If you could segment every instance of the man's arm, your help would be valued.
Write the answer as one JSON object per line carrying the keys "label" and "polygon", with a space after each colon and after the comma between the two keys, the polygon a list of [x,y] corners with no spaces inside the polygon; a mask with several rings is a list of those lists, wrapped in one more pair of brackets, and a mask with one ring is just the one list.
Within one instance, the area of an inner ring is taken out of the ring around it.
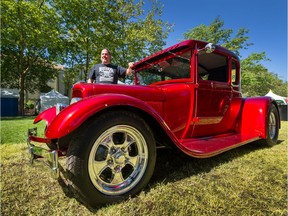
{"label": "man's arm", "polygon": [[88,78],[87,83],[93,83],[96,78],[96,75],[97,65],[94,65],[90,70],[88,74]]}

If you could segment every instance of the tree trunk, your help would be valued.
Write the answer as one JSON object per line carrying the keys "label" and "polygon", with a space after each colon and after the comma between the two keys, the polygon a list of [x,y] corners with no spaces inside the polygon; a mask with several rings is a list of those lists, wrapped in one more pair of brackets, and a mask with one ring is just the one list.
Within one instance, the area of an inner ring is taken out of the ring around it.
{"label": "tree trunk", "polygon": [[19,85],[20,89],[19,94],[18,111],[20,116],[24,116],[24,94],[25,96],[24,91],[24,76],[22,73],[19,80]]}
{"label": "tree trunk", "polygon": [[89,61],[90,61],[89,57],[89,53],[87,50],[86,57],[86,62],[84,70],[84,77],[85,75],[84,79],[87,80],[89,68]]}

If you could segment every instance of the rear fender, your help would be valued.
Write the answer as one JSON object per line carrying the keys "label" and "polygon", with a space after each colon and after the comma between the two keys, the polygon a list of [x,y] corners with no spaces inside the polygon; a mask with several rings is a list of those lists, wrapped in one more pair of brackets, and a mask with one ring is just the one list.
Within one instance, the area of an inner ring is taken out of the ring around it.
{"label": "rear fender", "polygon": [[53,139],[58,138],[65,136],[70,133],[76,129],[84,122],[90,117],[94,115],[98,112],[107,108],[115,106],[129,106],[135,107],[144,111],[151,115],[164,127],[166,126],[163,120],[155,110],[146,103],[136,98],[129,96],[125,95],[113,94],[105,94],[92,97],[86,98],[71,105],[62,110],[51,122],[48,127],[45,134],[47,138]]}
{"label": "rear fender", "polygon": [[242,134],[249,134],[253,133],[256,137],[262,138],[266,138],[267,132],[267,118],[270,106],[273,101],[270,97],[264,97],[266,96],[262,97],[258,97],[246,98],[243,102],[242,117],[241,115],[240,132]]}

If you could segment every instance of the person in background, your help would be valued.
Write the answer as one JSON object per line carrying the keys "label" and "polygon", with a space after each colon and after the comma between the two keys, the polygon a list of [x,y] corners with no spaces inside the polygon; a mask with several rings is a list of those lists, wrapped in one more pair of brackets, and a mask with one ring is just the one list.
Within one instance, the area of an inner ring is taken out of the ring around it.
{"label": "person in background", "polygon": [[90,71],[89,70],[88,79],[87,83],[106,83],[117,84],[118,80],[118,78],[123,78],[128,75],[131,75],[132,71],[132,68],[134,64],[133,62],[130,62],[127,69],[123,67],[111,64],[111,54],[109,50],[105,48],[101,52],[101,61],[102,63],[94,65]]}

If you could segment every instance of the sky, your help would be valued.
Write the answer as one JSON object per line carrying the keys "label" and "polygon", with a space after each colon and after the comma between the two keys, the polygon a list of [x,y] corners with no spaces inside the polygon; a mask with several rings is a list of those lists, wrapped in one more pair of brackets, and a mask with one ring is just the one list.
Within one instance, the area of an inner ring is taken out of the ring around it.
{"label": "sky", "polygon": [[161,19],[174,25],[174,31],[169,33],[165,48],[173,45],[183,40],[184,39],[183,34],[193,28],[202,24],[209,25],[213,22],[216,17],[221,17],[219,18],[225,22],[223,28],[228,29],[233,29],[233,33],[236,34],[239,28],[244,28],[249,31],[247,35],[249,38],[248,42],[254,44],[246,50],[240,50],[241,59],[245,58],[253,52],[265,52],[267,58],[271,60],[261,62],[268,70],[270,72],[277,74],[279,78],[285,81],[288,81],[287,68],[287,51],[288,47],[287,42],[287,0],[243,0],[239,1],[227,0],[159,0],[164,6],[162,13]]}

